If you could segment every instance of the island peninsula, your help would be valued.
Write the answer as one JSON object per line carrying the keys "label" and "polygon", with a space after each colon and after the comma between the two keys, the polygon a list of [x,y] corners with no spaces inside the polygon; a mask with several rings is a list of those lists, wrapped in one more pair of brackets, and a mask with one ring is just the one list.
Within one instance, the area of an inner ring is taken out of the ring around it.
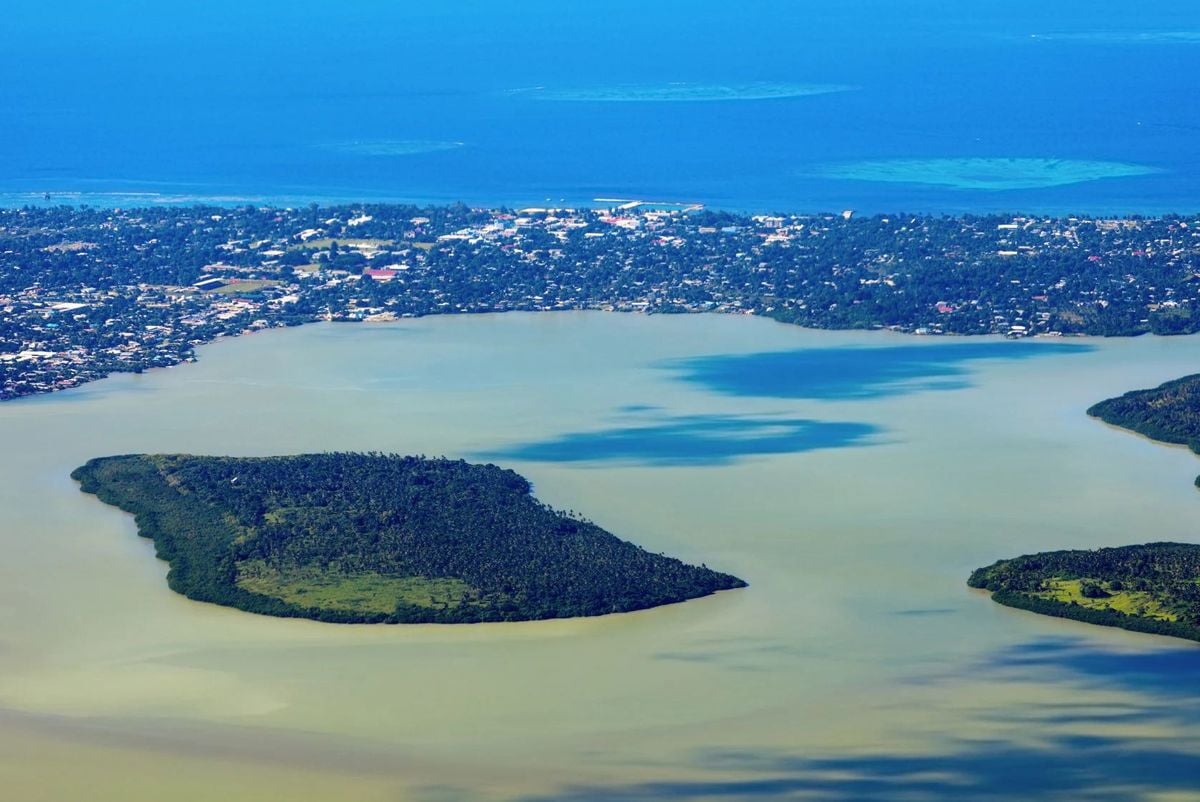
{"label": "island peninsula", "polygon": [[532,497],[529,482],[511,470],[453,460],[376,454],[328,453],[281,457],[240,458],[181,455],[127,455],[93,459],[72,474],[84,491],[135,516],[140,535],[153,539],[158,556],[169,563],[168,585],[187,597],[263,614],[346,623],[465,623],[589,616],[651,608],[745,586],[738,578],[647,551],[618,538],[582,517],[554,510]]}

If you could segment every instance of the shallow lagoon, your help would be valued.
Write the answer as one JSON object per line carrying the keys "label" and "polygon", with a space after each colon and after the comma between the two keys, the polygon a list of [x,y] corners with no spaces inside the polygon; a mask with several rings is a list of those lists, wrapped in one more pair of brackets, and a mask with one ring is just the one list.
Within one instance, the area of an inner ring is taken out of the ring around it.
{"label": "shallow lagoon", "polygon": [[1034,158],[951,158],[947,159],[900,159],[828,165],[819,174],[828,178],[875,182],[941,186],[964,190],[1010,190],[1048,188],[1115,178],[1152,175],[1160,171],[1154,167],[1120,162]]}
{"label": "shallow lagoon", "polygon": [[[1197,541],[1200,498],[1190,482],[1200,467],[1189,451],[1156,445],[1085,418],[1095,400],[1195,371],[1196,338],[1018,342],[914,338],[882,333],[815,332],[739,316],[651,317],[594,313],[433,318],[383,326],[317,325],[206,346],[197,364],[99,382],[64,394],[0,405],[4,561],[0,568],[0,770],[14,799],[185,799],[774,799],[1149,798],[1200,798],[1194,790],[1200,732],[1200,650],[1187,643],[1057,621],[999,607],[963,584],[970,569],[1018,552],[1163,539]],[[148,451],[271,455],[328,449],[366,449],[493,459],[526,474],[547,503],[579,511],[628,540],[747,578],[750,589],[641,613],[584,620],[462,627],[348,627],[264,618],[188,601],[166,590],[163,566],[126,516],[79,493],[67,474],[91,455]]]}
{"label": "shallow lagoon", "polygon": [[[278,0],[173,6],[171,13],[146,14],[137,6],[70,1],[9,14],[0,30],[0,91],[10,109],[0,130],[0,206],[76,203],[118,206],[176,203],[299,205],[389,200],[525,207],[592,205],[594,198],[647,199],[767,212],[1110,214],[1195,212],[1200,165],[1195,156],[1200,114],[1194,75],[1200,74],[1200,22],[1194,2],[1131,3],[1126,0],[977,0],[970,3],[853,1],[834,5],[767,0],[740,14],[718,0],[582,3],[529,0],[522,3],[307,3],[303,13]],[[964,172],[962,163],[1025,161],[1099,166],[985,172],[982,180]],[[321,59],[297,58],[297,42],[321,41]],[[847,174],[822,174],[829,165],[841,165]]]}

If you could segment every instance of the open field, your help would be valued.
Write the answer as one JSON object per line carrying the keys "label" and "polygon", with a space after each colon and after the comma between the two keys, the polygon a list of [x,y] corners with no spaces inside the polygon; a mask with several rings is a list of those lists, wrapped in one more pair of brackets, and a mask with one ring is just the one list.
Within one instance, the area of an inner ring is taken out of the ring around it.
{"label": "open field", "polygon": [[292,251],[305,250],[328,250],[336,242],[339,248],[349,248],[364,251],[378,250],[394,243],[390,240],[384,239],[356,239],[322,238],[320,239],[313,239],[289,246],[288,250]]}
{"label": "open field", "polygon": [[269,287],[277,286],[279,282],[271,280],[246,280],[230,283],[211,291],[215,294],[226,295],[235,295],[250,294]]}
{"label": "open field", "polygon": [[1178,620],[1178,616],[1164,608],[1150,593],[1142,591],[1121,590],[1117,591],[1106,587],[1109,597],[1099,598],[1090,598],[1083,595],[1081,587],[1082,579],[1049,579],[1047,591],[1036,594],[1042,598],[1067,603],[1073,603],[1094,609],[1111,609],[1125,614],[1173,621]]}
{"label": "open field", "polygon": [[391,577],[373,572],[344,573],[312,566],[293,568],[281,571],[260,560],[252,560],[239,563],[237,585],[247,591],[276,598],[295,605],[325,609],[364,612],[392,613],[400,603],[429,608],[457,607],[466,598],[479,595],[477,591],[465,582],[453,578]]}

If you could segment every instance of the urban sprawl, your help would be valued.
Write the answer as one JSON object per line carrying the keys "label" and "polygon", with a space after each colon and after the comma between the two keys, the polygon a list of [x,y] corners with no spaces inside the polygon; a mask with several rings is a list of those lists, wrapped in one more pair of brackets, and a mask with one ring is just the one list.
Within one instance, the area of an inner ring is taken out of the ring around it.
{"label": "urban sprawl", "polygon": [[130,210],[55,207],[0,210],[0,399],[64,389],[117,372],[169,366],[195,359],[195,347],[219,338],[316,321],[381,321],[434,314],[562,310],[600,310],[657,313],[714,312],[765,315],[784,322],[819,328],[885,328],[917,334],[984,334],[1024,336],[1174,334],[1200,332],[1200,216],[1144,218],[882,215],[749,215],[631,202],[607,209],[475,209],[460,205],[425,208],[399,205],[281,208],[168,207]]}

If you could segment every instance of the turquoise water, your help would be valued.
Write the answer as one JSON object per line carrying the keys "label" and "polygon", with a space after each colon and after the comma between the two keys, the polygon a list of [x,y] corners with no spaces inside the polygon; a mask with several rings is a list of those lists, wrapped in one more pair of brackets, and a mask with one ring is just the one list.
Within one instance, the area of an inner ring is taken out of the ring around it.
{"label": "turquoise water", "polygon": [[1102,180],[1154,174],[1158,169],[1149,166],[1116,162],[1046,159],[959,158],[951,159],[868,161],[829,165],[819,173],[830,178],[881,183],[892,183],[942,186],[965,190],[1028,190],[1087,183]]}
{"label": "turquoise water", "polygon": [[691,201],[740,209],[904,211],[1196,211],[1200,169],[1195,142],[1200,126],[1200,9],[1193,3],[904,0],[892,3],[765,0],[736,8],[716,0],[571,4],[541,0],[520,3],[300,2],[94,3],[7,3],[0,42],[0,204],[60,202],[124,205],[203,200],[302,204],[312,200],[397,199],[545,205],[614,197]]}

